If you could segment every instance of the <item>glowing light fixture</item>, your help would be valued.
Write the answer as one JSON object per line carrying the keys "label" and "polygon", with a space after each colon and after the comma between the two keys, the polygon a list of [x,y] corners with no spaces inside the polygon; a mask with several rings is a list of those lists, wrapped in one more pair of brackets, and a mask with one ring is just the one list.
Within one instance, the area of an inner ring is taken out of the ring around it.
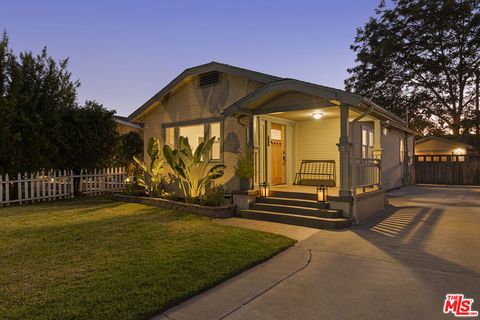
{"label": "glowing light fixture", "polygon": [[465,153],[465,149],[459,148],[457,148],[452,152],[456,155],[464,155]]}
{"label": "glowing light fixture", "polygon": [[260,192],[261,192],[260,196],[263,197],[268,197],[270,194],[270,184],[266,182],[263,182],[260,186]]}
{"label": "glowing light fixture", "polygon": [[317,186],[317,201],[323,203],[326,209],[327,208],[329,207],[328,198],[328,189],[326,186],[322,185],[321,186]]}
{"label": "glowing light fixture", "polygon": [[324,113],[316,112],[312,114],[313,118],[317,120],[322,118],[323,114]]}

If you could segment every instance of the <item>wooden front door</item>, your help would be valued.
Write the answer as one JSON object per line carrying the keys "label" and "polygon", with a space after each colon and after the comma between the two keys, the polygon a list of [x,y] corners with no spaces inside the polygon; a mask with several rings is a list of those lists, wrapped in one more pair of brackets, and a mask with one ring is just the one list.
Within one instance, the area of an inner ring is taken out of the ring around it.
{"label": "wooden front door", "polygon": [[281,184],[285,184],[285,126],[280,124],[271,123],[270,136],[270,154],[271,176],[271,185]]}

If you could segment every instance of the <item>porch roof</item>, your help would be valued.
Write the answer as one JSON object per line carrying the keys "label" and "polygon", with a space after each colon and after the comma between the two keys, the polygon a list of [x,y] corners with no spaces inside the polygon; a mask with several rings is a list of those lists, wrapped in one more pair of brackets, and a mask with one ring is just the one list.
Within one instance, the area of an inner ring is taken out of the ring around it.
{"label": "porch roof", "polygon": [[[366,98],[359,95],[336,89],[320,85],[293,79],[280,79],[266,84],[223,110],[223,115],[245,114],[249,115],[270,113],[282,111],[291,111],[324,107],[338,106],[345,103],[360,112],[369,111],[369,115],[373,116],[382,120],[386,120],[391,125],[407,132],[415,134],[415,132],[407,128],[405,122],[401,118],[390,112]],[[307,104],[293,105],[264,109],[262,107],[265,103],[273,99],[291,93],[301,93],[323,99],[318,103],[311,105]]]}

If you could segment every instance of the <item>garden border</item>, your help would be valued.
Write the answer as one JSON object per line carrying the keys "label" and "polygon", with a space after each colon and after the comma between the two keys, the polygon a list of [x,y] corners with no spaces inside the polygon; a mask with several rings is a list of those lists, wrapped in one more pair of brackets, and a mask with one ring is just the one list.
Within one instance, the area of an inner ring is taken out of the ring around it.
{"label": "garden border", "polygon": [[137,203],[141,203],[147,205],[154,206],[176,210],[182,211],[205,216],[212,218],[218,218],[222,219],[229,218],[234,216],[236,212],[236,205],[228,205],[219,207],[215,207],[205,206],[183,202],[176,201],[159,198],[155,198],[136,196],[120,194],[113,194],[113,199],[124,202]]}

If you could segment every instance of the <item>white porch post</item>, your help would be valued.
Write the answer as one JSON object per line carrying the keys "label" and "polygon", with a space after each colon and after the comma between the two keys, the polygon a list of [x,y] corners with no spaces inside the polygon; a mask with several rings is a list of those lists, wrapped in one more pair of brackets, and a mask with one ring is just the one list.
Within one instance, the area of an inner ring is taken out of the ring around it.
{"label": "white porch post", "polygon": [[381,145],[381,136],[382,134],[381,121],[377,119],[378,120],[374,120],[374,142],[373,157],[377,159],[381,160],[382,158],[383,149]]}
{"label": "white porch post", "polygon": [[349,108],[347,104],[342,104],[340,107],[340,134],[339,143],[337,144],[340,154],[339,158],[340,162],[340,182],[339,197],[350,197],[352,193],[351,192],[351,176],[350,157],[352,145],[349,140],[348,130],[349,128]]}

